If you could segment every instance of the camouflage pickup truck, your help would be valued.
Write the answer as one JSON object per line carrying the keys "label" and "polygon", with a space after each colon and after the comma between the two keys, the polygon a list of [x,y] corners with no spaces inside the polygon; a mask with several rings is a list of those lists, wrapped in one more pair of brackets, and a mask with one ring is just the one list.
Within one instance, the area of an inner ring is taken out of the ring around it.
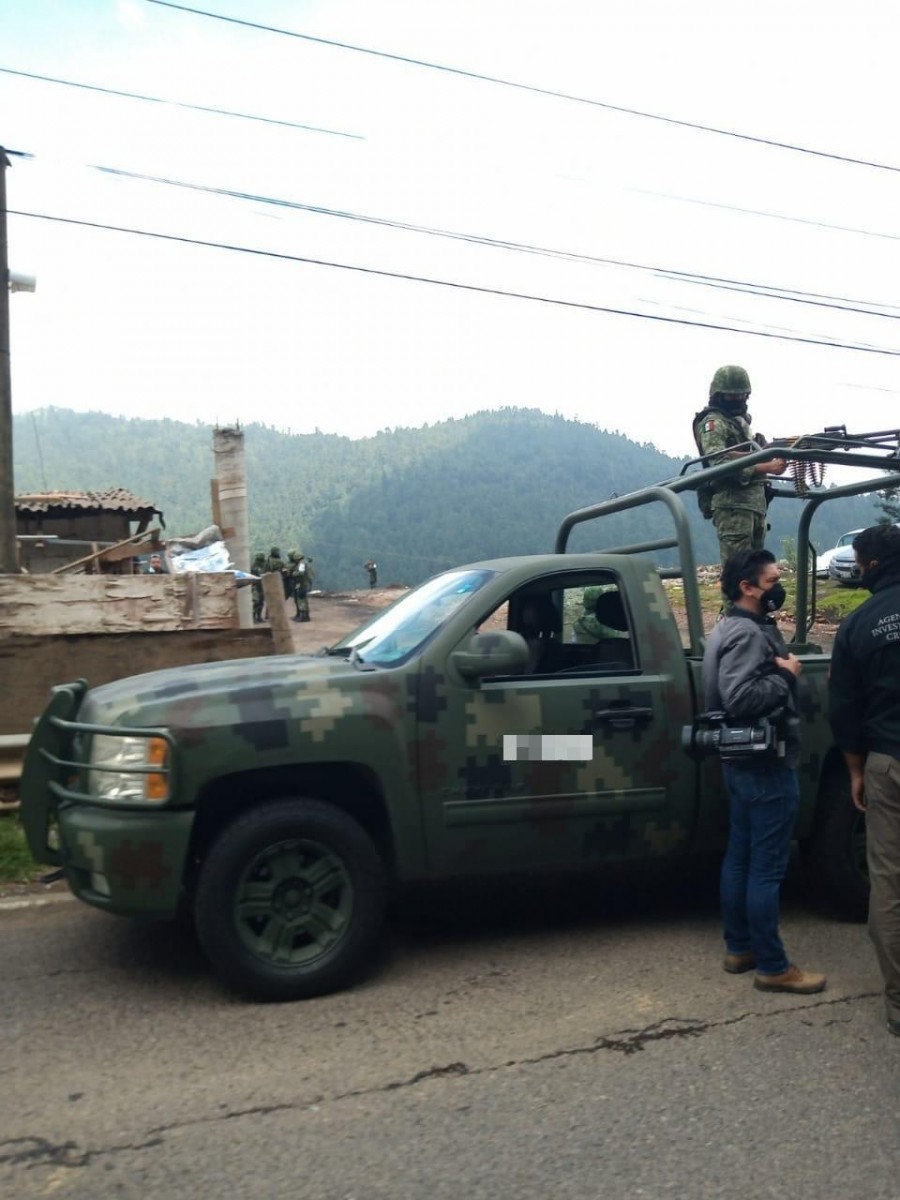
{"label": "camouflage pickup truck", "polygon": [[[259,999],[299,999],[343,987],[363,968],[377,943],[390,884],[501,872],[585,868],[718,851],[725,844],[727,811],[718,759],[685,753],[681,733],[697,716],[704,631],[689,523],[682,493],[736,466],[727,462],[687,469],[678,479],[569,514],[551,554],[481,562],[449,571],[424,583],[334,646],[315,654],[213,663],[137,676],[91,690],[83,680],[56,688],[29,745],[22,785],[23,820],[35,860],[59,864],[74,894],[97,908],[134,917],[170,918],[187,907],[208,960],[226,982]],[[865,488],[850,486],[802,498],[795,650],[805,661],[798,694],[803,718],[802,809],[796,833],[816,876],[846,915],[860,916],[867,905],[862,819],[849,802],[846,776],[825,720],[827,658],[807,641],[806,611],[814,611],[815,576],[810,567],[808,522],[818,502]],[[674,536],[587,553],[566,552],[572,528],[640,504],[658,506],[660,531],[674,523]],[[680,575],[687,609],[687,631],[679,631],[662,580]],[[815,444],[817,455],[853,457],[853,447]],[[675,547],[679,566],[657,567],[653,554]],[[803,462],[803,441],[781,452]]]}

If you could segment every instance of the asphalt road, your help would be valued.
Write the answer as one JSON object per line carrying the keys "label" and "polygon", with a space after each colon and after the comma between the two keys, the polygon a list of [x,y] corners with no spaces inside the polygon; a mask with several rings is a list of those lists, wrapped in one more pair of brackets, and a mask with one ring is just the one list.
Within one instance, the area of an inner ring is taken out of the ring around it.
{"label": "asphalt road", "polygon": [[833,922],[794,899],[785,904],[784,937],[797,962],[827,969],[830,987],[821,997],[782,997],[754,992],[749,978],[723,975],[713,887],[669,883],[649,888],[636,880],[612,893],[561,882],[414,897],[392,919],[382,960],[366,983],[340,995],[293,1005],[253,1006],[223,991],[207,972],[188,931],[127,923],[66,902],[0,911],[2,1058],[0,1062],[0,1195],[11,1197],[283,1197],[331,1200],[554,1200],[641,1197],[897,1198],[900,1194],[900,1042],[885,1031],[877,973],[864,928]]}

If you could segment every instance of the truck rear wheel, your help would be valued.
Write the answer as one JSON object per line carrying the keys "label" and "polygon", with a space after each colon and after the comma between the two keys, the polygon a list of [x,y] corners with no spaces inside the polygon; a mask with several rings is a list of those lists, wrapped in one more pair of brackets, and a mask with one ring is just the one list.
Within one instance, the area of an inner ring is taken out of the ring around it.
{"label": "truck rear wheel", "polygon": [[869,881],[866,855],[865,816],[851,803],[849,779],[845,772],[834,773],[823,781],[819,798],[820,811],[817,815],[817,823],[808,847],[806,861],[815,889],[825,902],[834,907],[841,916],[849,920],[864,920],[868,914]]}
{"label": "truck rear wheel", "polygon": [[361,972],[375,949],[384,915],[386,887],[383,863],[370,838],[357,822],[332,805],[309,799],[287,799],[268,802],[243,814],[224,830],[211,847],[200,869],[194,908],[195,921],[201,946],[221,979],[254,999],[297,1000],[331,992],[346,986]]}

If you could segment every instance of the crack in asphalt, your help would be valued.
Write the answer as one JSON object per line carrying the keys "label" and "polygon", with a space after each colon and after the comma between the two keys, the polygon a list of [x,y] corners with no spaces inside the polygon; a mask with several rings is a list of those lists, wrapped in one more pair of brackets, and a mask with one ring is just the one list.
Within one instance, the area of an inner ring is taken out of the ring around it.
{"label": "crack in asphalt", "polygon": [[76,1143],[69,1141],[56,1144],[43,1137],[31,1136],[0,1140],[0,1165],[26,1165],[28,1169],[38,1166],[50,1165],[69,1168],[85,1167],[94,1159],[102,1156],[155,1147],[163,1144],[163,1137],[152,1137],[144,1142],[118,1145],[101,1149],[78,1151]]}
{"label": "crack in asphalt", "polygon": [[[512,1068],[607,1052],[630,1056],[641,1052],[649,1045],[667,1040],[697,1038],[709,1032],[727,1028],[754,1019],[766,1020],[790,1014],[805,1014],[815,1009],[830,1008],[880,996],[881,992],[863,992],[852,995],[766,1010],[753,1010],[720,1020],[706,1021],[692,1018],[668,1017],[641,1028],[627,1028],[610,1035],[598,1036],[591,1044],[560,1049],[533,1056],[480,1067],[470,1067],[461,1060],[421,1070],[407,1078],[307,1100],[255,1106],[209,1116],[180,1121],[149,1129],[147,1141],[79,1151],[74,1142],[53,1143],[42,1137],[28,1137],[0,1140],[0,1165],[52,1165],[70,1168],[82,1167],[103,1156],[151,1148],[164,1144],[165,1134],[194,1126],[288,1111],[315,1111],[320,1105],[411,1088],[431,1080],[489,1075]],[[824,1023],[824,1027],[849,1022],[835,1017]]]}

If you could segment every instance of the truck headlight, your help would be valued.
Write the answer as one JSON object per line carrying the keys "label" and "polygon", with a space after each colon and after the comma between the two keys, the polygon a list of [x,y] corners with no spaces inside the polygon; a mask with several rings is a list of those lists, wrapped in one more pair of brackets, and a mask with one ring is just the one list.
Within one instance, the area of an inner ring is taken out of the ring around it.
{"label": "truck headlight", "polygon": [[92,737],[90,760],[89,792],[100,800],[122,803],[165,803],[169,798],[169,745],[165,739],[157,736],[146,737],[97,734]]}

